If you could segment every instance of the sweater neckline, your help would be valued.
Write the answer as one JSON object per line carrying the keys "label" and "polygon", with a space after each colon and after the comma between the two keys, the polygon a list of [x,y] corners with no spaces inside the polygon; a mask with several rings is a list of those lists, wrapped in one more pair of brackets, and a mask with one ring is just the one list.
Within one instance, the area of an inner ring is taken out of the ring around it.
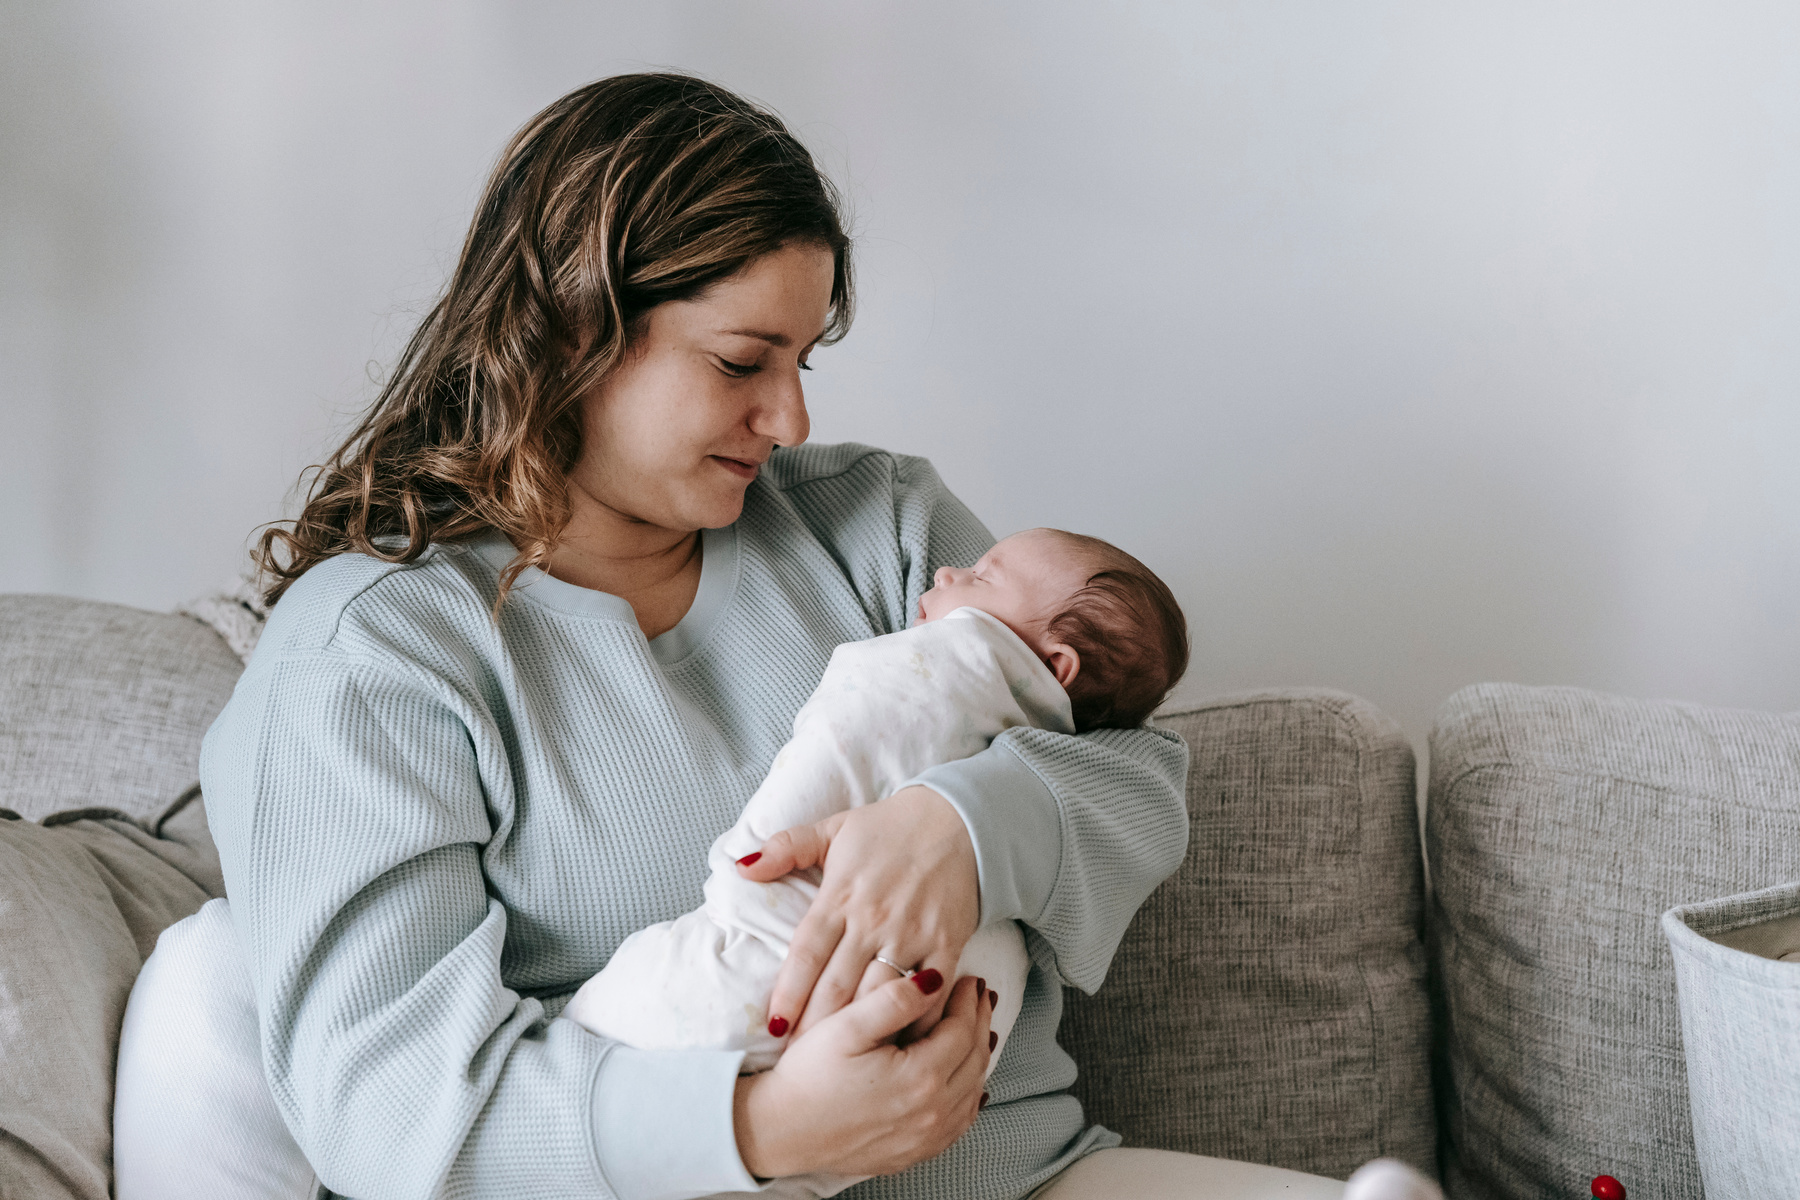
{"label": "sweater neckline", "polygon": [[[734,525],[701,531],[702,572],[694,600],[680,621],[672,628],[645,643],[653,656],[663,666],[674,666],[701,648],[736,594],[740,571],[737,533]],[[510,595],[563,614],[626,624],[642,638],[634,609],[622,597],[562,581],[534,566],[520,573]],[[491,530],[466,544],[498,573],[510,563],[518,551],[503,533]]]}

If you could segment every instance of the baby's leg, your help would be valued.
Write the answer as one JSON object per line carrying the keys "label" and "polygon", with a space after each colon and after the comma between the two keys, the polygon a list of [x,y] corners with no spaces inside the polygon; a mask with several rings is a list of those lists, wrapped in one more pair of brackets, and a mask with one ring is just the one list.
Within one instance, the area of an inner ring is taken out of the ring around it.
{"label": "baby's leg", "polygon": [[[767,1034],[767,1003],[788,942],[771,942],[735,923],[720,920],[710,905],[632,934],[619,947],[604,968],[581,987],[561,1015],[597,1033],[643,1049],[709,1048],[746,1050],[743,1071],[767,1070],[779,1056],[783,1043]],[[776,893],[794,888],[788,880],[760,886]],[[804,898],[783,897],[803,907]]]}
{"label": "baby's leg", "polygon": [[[788,1042],[769,1035],[767,1003],[793,932],[817,890],[809,880],[795,876],[765,885],[729,878],[708,885],[708,904],[699,910],[634,933],[621,944],[603,970],[583,985],[560,1015],[600,1034],[642,1049],[708,1048],[745,1050],[744,1072],[771,1068]],[[1000,998],[990,1026],[998,1036],[990,1074],[1020,1011],[1030,966],[1019,925],[1008,920],[978,930],[959,961],[956,974],[983,977]],[[722,906],[727,891],[734,903]]]}
{"label": "baby's leg", "polygon": [[1012,920],[994,923],[979,929],[966,946],[957,966],[957,974],[981,977],[999,998],[989,1027],[999,1036],[989,1064],[990,1076],[997,1065],[1011,1030],[1019,1015],[1030,966],[1020,926]]}

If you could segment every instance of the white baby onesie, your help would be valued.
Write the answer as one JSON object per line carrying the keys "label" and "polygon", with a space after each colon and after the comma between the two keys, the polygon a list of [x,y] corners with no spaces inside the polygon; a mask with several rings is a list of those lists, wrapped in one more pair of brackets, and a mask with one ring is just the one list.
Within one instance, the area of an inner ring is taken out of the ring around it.
{"label": "white baby onesie", "polygon": [[[787,1043],[767,1033],[769,995],[792,938],[818,890],[820,871],[798,872],[768,884],[743,880],[734,864],[778,832],[882,799],[930,767],[977,754],[1004,730],[1021,725],[1073,733],[1069,698],[1048,668],[1003,621],[966,606],[935,622],[836,648],[819,686],[795,717],[794,732],[735,825],[712,844],[702,908],[628,936],[601,972],[587,981],[561,1015],[610,1038],[644,1049],[701,1048],[744,1049],[743,1072],[768,1069]],[[1020,1011],[1029,966],[1019,925],[1003,920],[978,930],[960,958],[956,974],[984,976],[1000,998],[991,1026],[999,1037],[990,1072]],[[793,1195],[829,1195],[856,1180],[808,1175],[779,1190]]]}

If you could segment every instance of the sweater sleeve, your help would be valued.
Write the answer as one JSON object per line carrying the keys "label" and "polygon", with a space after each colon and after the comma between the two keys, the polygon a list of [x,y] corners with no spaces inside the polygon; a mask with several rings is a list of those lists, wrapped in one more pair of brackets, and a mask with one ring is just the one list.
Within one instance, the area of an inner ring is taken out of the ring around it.
{"label": "sweater sleeve", "polygon": [[481,862],[503,817],[490,804],[481,758],[468,716],[450,689],[326,653],[256,663],[206,739],[201,773],[219,837],[234,922],[255,985],[264,1069],[287,1125],[328,1188],[358,1197],[687,1197],[757,1187],[738,1159],[730,1120],[738,1054],[703,1052],[648,1056],[597,1037],[570,1022],[547,1020],[541,1003],[503,986],[501,970],[508,912],[486,889]]}
{"label": "sweater sleeve", "polygon": [[1098,989],[1129,922],[1153,889],[1178,868],[1187,850],[1188,822],[1183,796],[1188,752],[1178,736],[1155,729],[1097,730],[1079,736],[1015,727],[978,755],[933,767],[911,781],[933,788],[956,808],[969,829],[978,864],[983,924],[1005,919],[1020,920],[1042,934],[1054,952],[1062,979],[1090,993]]}
{"label": "sweater sleeve", "polygon": [[[1091,992],[1099,987],[1126,927],[1149,893],[1181,864],[1187,847],[1186,746],[1175,734],[1148,728],[1097,730],[1078,736],[1021,728],[1008,731],[980,754],[932,768],[911,781],[931,787],[955,806],[969,830],[977,859],[983,924],[1002,919],[1020,920],[1046,937],[1064,981]],[[969,566],[994,540],[924,460],[900,458],[895,467],[895,512],[905,584],[905,612],[896,615],[902,628],[940,565]]]}

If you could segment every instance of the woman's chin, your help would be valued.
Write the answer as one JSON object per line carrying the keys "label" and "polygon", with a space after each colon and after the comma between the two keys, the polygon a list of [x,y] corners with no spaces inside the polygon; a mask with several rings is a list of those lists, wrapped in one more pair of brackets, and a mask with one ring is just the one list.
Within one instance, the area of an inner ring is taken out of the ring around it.
{"label": "woman's chin", "polygon": [[721,528],[735,523],[741,516],[745,498],[745,488],[739,488],[729,493],[709,496],[690,510],[690,519],[696,529]]}

